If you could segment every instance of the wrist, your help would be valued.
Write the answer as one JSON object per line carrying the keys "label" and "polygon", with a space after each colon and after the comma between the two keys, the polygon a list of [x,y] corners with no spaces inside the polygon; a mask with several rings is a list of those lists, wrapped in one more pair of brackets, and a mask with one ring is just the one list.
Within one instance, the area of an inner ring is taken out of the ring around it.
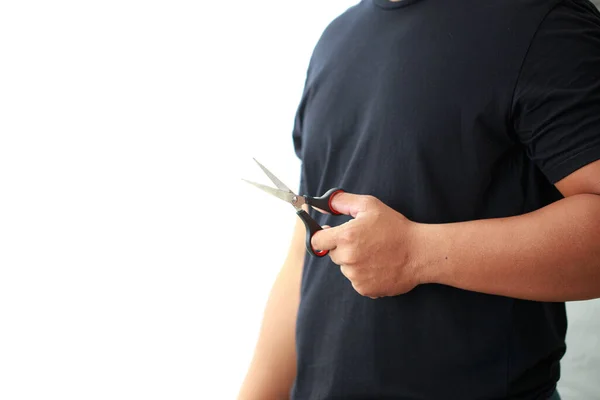
{"label": "wrist", "polygon": [[416,281],[421,284],[444,283],[443,275],[449,272],[450,260],[449,253],[450,244],[447,236],[444,231],[443,225],[433,224],[415,223],[413,228],[412,261],[413,269]]}

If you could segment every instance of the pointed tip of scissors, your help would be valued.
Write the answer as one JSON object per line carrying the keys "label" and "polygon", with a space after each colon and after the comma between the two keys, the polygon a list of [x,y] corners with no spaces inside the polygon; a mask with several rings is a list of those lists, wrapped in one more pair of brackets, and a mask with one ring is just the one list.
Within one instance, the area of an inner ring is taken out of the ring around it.
{"label": "pointed tip of scissors", "polygon": [[252,158],[256,164],[257,164],[262,168],[266,168],[254,157],[252,157]]}
{"label": "pointed tip of scissors", "polygon": [[255,158],[253,156],[252,158],[257,165],[268,175],[270,175],[271,174],[269,170]]}
{"label": "pointed tip of scissors", "polygon": [[241,178],[242,181],[254,186],[259,187],[256,185],[260,185],[256,183],[243,178]]}
{"label": "pointed tip of scissors", "polygon": [[290,193],[293,193],[288,187],[271,172],[264,166],[254,158],[253,157],[254,160],[263,171],[275,185],[275,186],[281,190],[286,191]]}

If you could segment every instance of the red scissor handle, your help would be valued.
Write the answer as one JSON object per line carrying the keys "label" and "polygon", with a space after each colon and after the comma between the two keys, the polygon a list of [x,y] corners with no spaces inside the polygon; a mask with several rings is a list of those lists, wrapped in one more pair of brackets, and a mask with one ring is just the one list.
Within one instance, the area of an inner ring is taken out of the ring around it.
{"label": "red scissor handle", "polygon": [[332,205],[332,201],[335,196],[340,193],[344,193],[344,190],[339,188],[332,188],[326,192],[323,196],[319,197],[313,197],[305,196],[306,203],[314,207],[322,210],[334,215],[340,215],[341,213],[336,210]]}

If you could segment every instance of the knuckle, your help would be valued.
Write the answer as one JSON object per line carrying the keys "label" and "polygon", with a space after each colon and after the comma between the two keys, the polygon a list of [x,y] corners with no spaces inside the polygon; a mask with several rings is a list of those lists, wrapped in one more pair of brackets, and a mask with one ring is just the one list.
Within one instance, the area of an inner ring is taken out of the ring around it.
{"label": "knuckle", "polygon": [[342,234],[341,239],[342,240],[347,243],[352,243],[356,241],[357,239],[357,231],[351,227],[347,227]]}
{"label": "knuckle", "polygon": [[374,297],[375,293],[369,288],[363,285],[353,283],[354,288],[357,293],[364,297]]}
{"label": "knuckle", "polygon": [[377,205],[378,201],[379,200],[375,197],[371,195],[366,195],[363,200],[364,202],[363,204],[367,210]]}
{"label": "knuckle", "polygon": [[377,297],[377,293],[371,290],[365,290],[363,296],[366,297],[373,299],[376,299]]}
{"label": "knuckle", "polygon": [[359,260],[359,258],[358,253],[356,249],[352,248],[347,251],[345,255],[345,263],[348,264],[352,265],[356,264]]}
{"label": "knuckle", "polygon": [[341,267],[342,271],[342,272],[351,282],[356,275],[354,271],[350,268],[344,265],[344,266]]}
{"label": "knuckle", "polygon": [[342,266],[342,261],[337,250],[333,250],[329,252],[329,256],[332,262],[337,265]]}
{"label": "knuckle", "polygon": [[362,296],[364,296],[362,288],[362,286],[357,284],[353,282],[352,285],[355,291]]}
{"label": "knuckle", "polygon": [[340,269],[341,273],[347,278],[350,280],[351,280],[350,275],[351,274],[349,270],[346,266],[342,265],[341,264]]}
{"label": "knuckle", "polygon": [[355,283],[358,279],[357,280],[358,277],[356,272],[354,269],[347,266],[342,266],[341,269],[342,274],[352,283],[354,287]]}

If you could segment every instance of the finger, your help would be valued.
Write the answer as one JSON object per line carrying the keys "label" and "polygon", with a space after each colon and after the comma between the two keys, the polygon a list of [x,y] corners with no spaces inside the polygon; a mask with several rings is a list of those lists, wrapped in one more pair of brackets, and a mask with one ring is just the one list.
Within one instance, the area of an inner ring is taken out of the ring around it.
{"label": "finger", "polygon": [[318,249],[322,251],[335,249],[337,247],[337,243],[338,229],[329,227],[327,229],[319,230],[312,236],[311,240],[311,244],[314,249]]}
{"label": "finger", "polygon": [[330,213],[324,210],[314,206],[312,206],[312,208],[323,214],[330,214]]}
{"label": "finger", "polygon": [[341,265],[340,268],[341,273],[350,281],[352,282],[353,270],[349,267],[345,265]]}
{"label": "finger", "polygon": [[343,264],[340,255],[340,249],[338,248],[334,248],[336,249],[332,249],[329,253],[329,256],[333,263],[341,267]]}
{"label": "finger", "polygon": [[342,214],[349,215],[355,218],[361,213],[366,211],[366,209],[372,205],[375,200],[375,198],[371,196],[354,194],[350,193],[342,192],[335,195],[331,200],[332,207],[338,212]]}

